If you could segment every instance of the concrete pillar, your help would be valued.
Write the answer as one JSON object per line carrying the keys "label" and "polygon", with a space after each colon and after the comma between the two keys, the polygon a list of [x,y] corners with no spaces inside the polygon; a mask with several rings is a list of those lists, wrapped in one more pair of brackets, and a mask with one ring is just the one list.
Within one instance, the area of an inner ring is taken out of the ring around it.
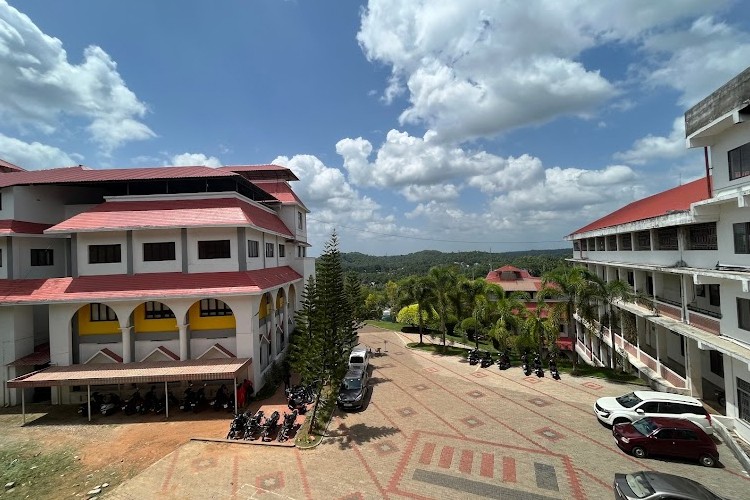
{"label": "concrete pillar", "polygon": [[273,362],[278,354],[278,340],[277,329],[278,323],[276,313],[276,293],[272,293],[271,303],[269,303],[269,319],[270,323],[269,330],[269,335],[271,343],[271,355],[268,363]]}
{"label": "concrete pillar", "polygon": [[657,372],[661,377],[662,373],[662,359],[667,360],[667,333],[665,329],[659,326],[655,326],[656,340],[656,350]]}
{"label": "concrete pillar", "polygon": [[190,360],[189,345],[189,336],[188,332],[189,324],[178,324],[179,346],[179,352],[180,360]]}
{"label": "concrete pillar", "polygon": [[700,399],[703,397],[702,386],[702,352],[698,345],[697,341],[693,339],[685,337],[685,365],[687,385],[691,392],[692,396]]}
{"label": "concrete pillar", "polygon": [[122,335],[122,341],[123,363],[129,363],[133,362],[132,341],[131,326],[126,326],[124,327],[119,327]]}

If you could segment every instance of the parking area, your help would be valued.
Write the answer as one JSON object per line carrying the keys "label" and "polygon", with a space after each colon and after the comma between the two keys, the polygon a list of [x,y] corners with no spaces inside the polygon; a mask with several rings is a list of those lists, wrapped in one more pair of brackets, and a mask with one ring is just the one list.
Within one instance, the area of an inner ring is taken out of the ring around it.
{"label": "parking area", "polygon": [[727,498],[744,498],[750,481],[726,445],[720,443],[721,468],[708,469],[691,462],[654,458],[639,460],[620,451],[609,429],[598,423],[591,409],[596,398],[622,394],[635,387],[588,378],[548,378],[524,377],[518,366],[502,372],[495,366],[483,370],[455,357],[444,357],[406,348],[404,335],[375,329],[362,330],[360,340],[375,348],[387,344],[387,353],[372,359],[371,393],[363,410],[349,413],[336,412],[329,427],[330,435],[314,450],[261,447],[191,441],[109,493],[108,497],[125,499],[157,496],[171,498],[262,498],[269,497],[362,499],[371,498],[425,498],[582,499],[611,498],[614,473],[653,469],[696,479]]}

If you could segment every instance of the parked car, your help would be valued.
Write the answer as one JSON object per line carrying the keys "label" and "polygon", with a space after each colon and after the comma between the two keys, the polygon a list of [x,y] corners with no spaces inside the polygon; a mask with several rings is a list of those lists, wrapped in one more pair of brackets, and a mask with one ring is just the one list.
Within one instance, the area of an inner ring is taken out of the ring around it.
{"label": "parked car", "polygon": [[693,397],[676,394],[653,391],[635,391],[619,397],[602,397],[597,400],[594,407],[595,413],[600,422],[610,425],[626,422],[632,422],[644,417],[660,417],[685,418],[697,424],[708,434],[712,434],[714,430],[712,424],[710,415],[701,402]]}
{"label": "parked car", "polygon": [[701,484],[693,480],[670,474],[648,471],[643,471],[629,474],[615,474],[613,486],[616,500],[648,500],[665,499],[688,500],[724,500]]}
{"label": "parked car", "polygon": [[367,390],[368,375],[366,369],[350,369],[346,374],[341,383],[337,400],[337,404],[343,409],[351,409],[360,408],[363,406]]}
{"label": "parked car", "polygon": [[363,345],[359,345],[353,348],[349,356],[348,367],[350,369],[360,369],[367,371],[370,359],[372,354],[372,350],[368,347]]}
{"label": "parked car", "polygon": [[720,458],[715,442],[699,426],[688,420],[680,418],[646,417],[631,423],[621,423],[613,425],[612,432],[618,446],[624,451],[630,453],[638,458],[644,458],[650,455],[670,456],[697,460],[705,467],[714,467]]}

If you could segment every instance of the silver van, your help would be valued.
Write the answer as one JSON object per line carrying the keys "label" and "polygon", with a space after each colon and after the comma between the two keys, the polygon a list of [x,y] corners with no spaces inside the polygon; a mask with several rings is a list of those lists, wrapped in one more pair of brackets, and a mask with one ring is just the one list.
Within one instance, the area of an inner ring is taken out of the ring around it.
{"label": "silver van", "polygon": [[369,362],[372,352],[370,348],[364,345],[360,345],[353,348],[349,356],[349,369],[359,369],[366,371],[369,365]]}

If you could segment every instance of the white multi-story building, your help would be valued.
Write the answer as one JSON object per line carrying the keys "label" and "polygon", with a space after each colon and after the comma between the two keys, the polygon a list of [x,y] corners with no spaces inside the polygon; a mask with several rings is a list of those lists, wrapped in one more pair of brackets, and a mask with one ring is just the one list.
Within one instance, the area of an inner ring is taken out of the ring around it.
{"label": "white multi-story building", "polygon": [[[716,394],[725,393],[727,415],[740,435],[750,442],[750,67],[688,111],[685,116],[688,147],[701,147],[705,149],[706,174],[703,178],[635,202],[576,231],[567,237],[574,245],[574,260],[607,280],[619,279],[630,283],[643,298],[635,303],[619,303],[620,314],[614,325],[616,350],[628,360],[655,388],[716,400]],[[598,324],[588,329],[579,323],[576,350],[589,363],[609,365],[610,332],[597,336]]]}
{"label": "white multi-story building", "polygon": [[314,259],[307,257],[307,209],[288,184],[298,178],[287,168],[269,165],[210,168],[201,166],[97,170],[80,167],[27,171],[6,162],[0,162],[0,361],[3,366],[1,404],[17,404],[23,389],[25,400],[51,398],[53,402],[78,402],[82,394],[69,384],[52,383],[53,389],[8,387],[7,381],[50,365],[50,370],[85,364],[93,371],[105,364],[174,363],[188,371],[202,361],[223,358],[246,360],[244,376],[251,378],[259,389],[265,372],[273,361],[284,355],[306,279],[314,273]]}

